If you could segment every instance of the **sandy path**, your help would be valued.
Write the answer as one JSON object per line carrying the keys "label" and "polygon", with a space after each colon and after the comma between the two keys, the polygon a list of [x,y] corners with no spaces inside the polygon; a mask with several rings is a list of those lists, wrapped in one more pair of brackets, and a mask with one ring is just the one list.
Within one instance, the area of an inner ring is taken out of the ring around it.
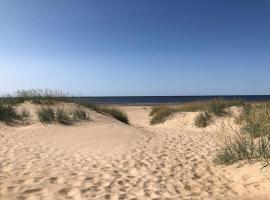
{"label": "sandy path", "polygon": [[239,189],[231,178],[231,174],[227,173],[227,169],[217,167],[211,162],[216,148],[216,143],[211,134],[200,131],[188,130],[184,131],[169,124],[154,126],[149,126],[149,110],[141,107],[125,107],[133,127],[127,126],[105,117],[96,120],[81,126],[67,127],[53,125],[45,126],[38,124],[25,127],[15,128],[0,127],[0,140],[2,148],[0,150],[0,199],[92,199],[157,199],[245,199],[242,194],[248,198],[249,186]]}

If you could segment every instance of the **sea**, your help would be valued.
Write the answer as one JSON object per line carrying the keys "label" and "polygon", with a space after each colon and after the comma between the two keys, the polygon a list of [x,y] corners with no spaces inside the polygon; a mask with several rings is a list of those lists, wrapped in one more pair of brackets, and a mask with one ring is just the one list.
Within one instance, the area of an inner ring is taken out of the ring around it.
{"label": "sea", "polygon": [[219,95],[215,96],[124,96],[92,97],[76,97],[77,100],[91,102],[97,104],[101,104],[134,105],[143,105],[164,104],[174,104],[190,102],[195,101],[204,101],[208,100],[215,99],[234,100],[239,99],[247,101],[270,101],[270,95],[227,95],[225,96]]}

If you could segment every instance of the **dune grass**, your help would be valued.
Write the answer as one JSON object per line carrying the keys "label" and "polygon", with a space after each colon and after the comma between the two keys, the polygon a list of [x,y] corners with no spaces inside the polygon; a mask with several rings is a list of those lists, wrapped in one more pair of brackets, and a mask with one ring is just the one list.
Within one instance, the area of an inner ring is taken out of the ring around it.
{"label": "dune grass", "polygon": [[117,120],[122,122],[126,124],[129,124],[129,120],[127,114],[123,111],[117,108],[113,107],[108,107],[95,104],[88,102],[79,102],[79,104],[90,109],[102,114],[107,114],[111,116]]}
{"label": "dune grass", "polygon": [[58,123],[62,124],[71,125],[72,123],[72,119],[67,110],[62,108],[58,108],[54,111],[55,113],[55,118]]}
{"label": "dune grass", "polygon": [[221,148],[218,152],[215,161],[222,164],[232,164],[239,161],[246,161],[250,162],[257,161],[263,162],[264,164],[268,164],[270,157],[270,140],[269,142],[270,134],[270,108],[269,104],[260,104],[246,104],[243,109],[240,115],[236,118],[236,122],[242,126],[238,131],[234,131],[235,134],[231,136],[227,136],[222,138],[222,142],[223,144]]}
{"label": "dune grass", "polygon": [[[57,111],[54,107],[57,102],[62,102],[73,103],[79,106],[83,106],[102,114],[107,114],[120,121],[129,125],[129,121],[126,113],[116,108],[112,108],[97,105],[90,102],[85,102],[72,99],[68,94],[63,92],[59,90],[54,90],[44,89],[46,90],[38,89],[30,89],[28,90],[18,90],[15,96],[10,96],[0,97],[0,121],[8,121],[16,119],[20,116],[16,111],[16,107],[20,104],[26,102],[24,101],[29,101],[35,104],[38,104],[42,106],[36,113],[40,121],[44,123],[51,123],[56,121],[65,123],[70,121],[74,121],[87,120],[89,117],[87,112],[82,109],[78,107],[75,109],[67,111],[61,109]],[[27,124],[26,123],[28,117],[26,112],[22,112],[22,117],[23,123]]]}
{"label": "dune grass", "polygon": [[40,89],[33,89],[25,90],[21,89],[23,90],[18,90],[16,94],[15,99],[18,99],[23,102],[24,101],[30,101],[35,104],[54,105],[55,102],[60,101],[68,101],[69,99],[69,95],[60,90],[54,90],[44,89],[46,90]]}
{"label": "dune grass", "polygon": [[30,122],[30,111],[28,109],[24,108],[23,107],[19,113],[20,118],[22,125],[28,125]]}
{"label": "dune grass", "polygon": [[19,116],[16,111],[16,107],[14,106],[13,105],[0,103],[0,121],[7,123],[9,123],[15,120],[18,120]]}
{"label": "dune grass", "polygon": [[17,103],[12,102],[8,101],[7,102],[5,98],[5,101],[0,101],[0,120],[1,122],[5,122],[7,124],[14,124],[19,122],[20,121],[22,125],[26,125],[29,124],[30,116],[30,111],[25,108],[22,108],[19,112],[17,109]]}
{"label": "dune grass", "polygon": [[46,106],[39,108],[37,111],[37,115],[40,121],[40,122],[45,123],[50,123],[54,122],[56,118],[55,115],[55,111],[53,107],[48,106],[44,107]]}
{"label": "dune grass", "polygon": [[150,125],[151,123],[152,125],[162,123],[166,121],[168,117],[172,115],[174,113],[179,111],[179,109],[175,107],[164,105],[159,106],[153,107],[150,113],[151,118],[152,117],[150,121]]}
{"label": "dune grass", "polygon": [[[201,112],[206,113],[209,115],[207,118],[209,121],[211,115],[220,116],[227,114],[226,109],[226,108],[234,106],[243,106],[244,102],[241,100],[230,100],[216,99],[212,99],[214,100],[204,101],[198,101],[186,103],[181,104],[177,106],[171,106],[167,105],[155,106],[152,109],[150,113],[151,119],[150,124],[155,124],[162,123],[166,121],[168,117],[177,112],[196,112],[200,111]],[[203,115],[199,116],[201,121]],[[206,116],[203,117],[206,119]]]}
{"label": "dune grass", "polygon": [[67,125],[71,125],[75,122],[87,120],[89,119],[89,117],[88,113],[84,110],[78,107],[67,109],[57,107],[53,106],[41,106],[37,111],[37,115],[39,119],[40,122],[45,123],[52,123],[56,122],[58,123]]}
{"label": "dune grass", "polygon": [[196,116],[196,117],[194,122],[196,126],[202,128],[207,126],[211,117],[209,113],[205,111],[204,111],[200,113]]}
{"label": "dune grass", "polygon": [[77,107],[70,111],[70,113],[72,117],[73,120],[76,121],[85,120],[89,119],[89,116],[87,112],[78,106],[79,107]]}
{"label": "dune grass", "polygon": [[241,161],[245,161],[250,163],[258,161],[268,165],[270,157],[270,146],[269,137],[265,136],[258,137],[257,139],[253,138],[251,135],[247,135],[242,133],[238,133],[231,137],[228,136],[226,139],[223,139],[223,143],[222,147],[218,152],[214,160],[217,164],[223,164],[228,165]]}
{"label": "dune grass", "polygon": [[119,109],[111,107],[100,107],[99,109],[101,110],[98,110],[102,113],[108,114],[117,120],[122,122],[126,124],[129,124],[129,122],[127,114],[123,111]]}

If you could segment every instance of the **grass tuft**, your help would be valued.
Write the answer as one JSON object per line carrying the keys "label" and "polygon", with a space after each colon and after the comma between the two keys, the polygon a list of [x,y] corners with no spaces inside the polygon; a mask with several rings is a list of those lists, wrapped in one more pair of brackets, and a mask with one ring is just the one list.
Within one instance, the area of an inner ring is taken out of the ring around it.
{"label": "grass tuft", "polygon": [[169,106],[162,105],[160,106],[153,107],[153,108],[150,113],[151,118],[152,117],[150,121],[150,125],[151,123],[152,125],[162,123],[166,121],[168,117],[172,115],[174,113],[178,111],[176,108]]}
{"label": "grass tuft", "polygon": [[111,115],[111,116],[119,121],[120,121],[126,124],[130,124],[129,123],[128,117],[126,113],[116,108],[113,108],[103,107],[99,109],[101,110],[100,111],[103,113]]}
{"label": "grass tuft", "polygon": [[40,121],[40,122],[45,123],[53,123],[51,122],[55,121],[55,112],[53,107],[47,106],[46,107],[42,107],[38,109],[37,114]]}
{"label": "grass tuft", "polygon": [[83,120],[87,120],[89,117],[87,112],[79,107],[74,108],[71,112],[70,112],[72,116],[73,120],[78,121]]}
{"label": "grass tuft", "polygon": [[46,90],[40,89],[35,89],[23,90],[23,89],[17,91],[17,96],[14,98],[19,99],[22,101],[33,101],[31,102],[35,104],[50,105],[54,105],[55,102],[60,101],[68,101],[68,94],[66,94],[63,92],[59,90],[54,90],[44,89]]}
{"label": "grass tuft", "polygon": [[197,127],[201,127],[202,128],[207,126],[209,122],[211,116],[209,116],[211,115],[207,112],[204,111],[200,113],[196,116],[195,120],[195,124]]}
{"label": "grass tuft", "polygon": [[9,104],[5,105],[5,104],[0,103],[0,121],[2,121],[6,123],[8,123],[13,122],[13,121],[18,119],[19,117],[16,111],[16,107],[13,106]]}
{"label": "grass tuft", "polygon": [[216,99],[212,99],[214,100],[204,101],[198,101],[180,104],[179,106],[171,106],[165,105],[157,106],[153,107],[150,113],[150,115],[152,118],[150,122],[152,124],[156,124],[165,122],[169,116],[176,112],[197,112],[199,111],[204,112],[209,114],[209,116],[212,115],[220,116],[228,113],[224,110],[229,107],[236,106],[241,106],[245,103],[241,100],[230,100]]}
{"label": "grass tuft", "polygon": [[110,107],[105,107],[101,106],[88,102],[79,102],[79,105],[86,107],[99,113],[104,114],[108,114],[117,120],[122,122],[126,124],[129,124],[129,120],[127,114],[123,111],[119,109]]}
{"label": "grass tuft", "polygon": [[89,119],[87,112],[82,109],[78,107],[73,109],[56,108],[53,106],[42,106],[42,107],[38,109],[37,114],[40,121],[40,122],[45,123],[51,123],[56,122],[62,124],[71,125],[76,121],[86,120]]}
{"label": "grass tuft", "polygon": [[234,135],[232,136],[223,137],[222,141],[223,143],[221,148],[218,152],[215,161],[221,164],[232,164],[239,161],[243,161],[254,162],[259,161],[267,165],[269,164],[270,154],[270,140],[269,142],[270,134],[270,108],[269,104],[250,104],[244,106],[243,110],[240,115],[236,120],[241,126],[240,130],[236,131]]}
{"label": "grass tuft", "polygon": [[72,124],[72,120],[67,111],[66,110],[61,108],[57,108],[55,112],[55,118],[58,123],[63,124],[70,125]]}

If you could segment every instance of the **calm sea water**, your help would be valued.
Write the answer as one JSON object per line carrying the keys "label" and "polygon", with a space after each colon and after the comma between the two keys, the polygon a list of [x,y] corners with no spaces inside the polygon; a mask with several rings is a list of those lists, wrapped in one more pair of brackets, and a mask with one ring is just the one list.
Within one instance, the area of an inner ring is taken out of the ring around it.
{"label": "calm sea water", "polygon": [[98,104],[137,104],[141,105],[154,104],[170,104],[187,102],[198,101],[211,100],[209,99],[220,98],[228,100],[239,99],[240,99],[248,101],[266,101],[270,100],[270,95],[244,95],[240,96],[133,96],[111,97],[78,97],[79,101],[80,100],[91,102]]}

